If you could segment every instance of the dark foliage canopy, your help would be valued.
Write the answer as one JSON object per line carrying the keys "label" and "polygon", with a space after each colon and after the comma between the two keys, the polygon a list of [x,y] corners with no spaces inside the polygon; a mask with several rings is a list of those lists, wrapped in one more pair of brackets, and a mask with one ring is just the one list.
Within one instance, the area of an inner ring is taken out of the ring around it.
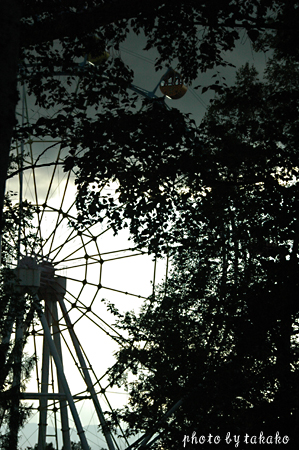
{"label": "dark foliage canopy", "polygon": [[[77,175],[79,224],[108,219],[115,230],[128,226],[137,244],[159,254],[173,250],[175,271],[166,290],[147,302],[139,317],[127,314],[123,325],[140,346],[120,353],[114,376],[115,381],[122,381],[123,369],[130,367],[139,375],[132,388],[132,410],[124,414],[133,431],[151,428],[155,419],[179,398],[186,397],[186,404],[166,430],[162,446],[177,448],[183,428],[186,433],[200,424],[207,433],[211,426],[220,433],[232,422],[237,432],[255,432],[259,424],[272,431],[272,424],[289,434],[295,431],[297,400],[297,300],[298,214],[297,199],[298,157],[298,1],[254,0],[182,1],[176,7],[171,1],[71,0],[1,0],[1,15],[0,56],[6,67],[0,72],[1,190],[3,195],[11,138],[52,137],[70,152],[63,165],[66,171],[73,170]],[[127,91],[135,75],[116,53],[118,48],[131,31],[145,34],[145,49],[157,49],[156,70],[165,65],[175,65],[188,83],[194,81],[202,71],[227,65],[224,52],[233,50],[240,36],[240,30],[245,31],[257,49],[274,48],[277,56],[268,66],[264,82],[260,82],[254,70],[247,66],[239,72],[235,87],[221,90],[215,82],[209,87],[222,95],[214,102],[200,127],[176,109],[168,110],[162,100],[144,100],[141,111],[136,96]],[[35,103],[45,111],[35,122],[15,127],[16,78],[25,84]],[[82,63],[86,54],[100,55],[113,48],[117,55],[96,66]],[[115,183],[116,195],[108,196],[103,188],[108,183]]]}
{"label": "dark foliage canopy", "polygon": [[[2,232],[2,269],[0,273],[0,353],[1,357],[0,366],[0,418],[1,422],[0,445],[2,450],[9,450],[17,448],[19,430],[28,418],[31,410],[29,405],[20,403],[20,396],[28,381],[35,363],[34,356],[23,355],[23,349],[28,336],[28,326],[34,318],[34,311],[32,307],[32,296],[21,292],[13,287],[18,283],[15,271],[9,268],[12,260],[18,258],[18,250],[17,246],[20,216],[19,205],[13,205],[13,197],[10,193],[5,196],[4,225]],[[29,231],[32,226],[32,207],[24,201],[22,212],[23,222]],[[23,237],[19,242],[26,247],[35,243],[36,238],[29,233],[27,238]],[[24,327],[27,331],[11,340],[11,337],[15,333],[14,326]]]}
{"label": "dark foliage canopy", "polygon": [[[133,209],[125,208],[124,216],[130,219],[138,213],[145,214],[145,210],[153,211],[142,193],[153,165],[156,161],[158,148],[163,148],[170,155],[169,168],[173,158],[183,159],[181,153],[192,138],[186,131],[175,143],[175,134],[170,132],[168,142],[167,135],[156,132],[154,143],[151,136],[153,127],[145,126],[149,116],[157,122],[157,106],[149,105],[144,113],[136,117],[131,112],[136,100],[128,95],[127,89],[133,78],[132,68],[125,67],[120,58],[111,58],[105,63],[96,67],[78,65],[86,53],[100,55],[107,47],[116,49],[130,33],[143,33],[145,37],[145,49],[154,48],[157,52],[156,69],[169,65],[175,65],[187,83],[193,81],[200,73],[209,69],[227,65],[224,52],[233,50],[244,29],[252,42],[262,48],[268,45],[283,46],[283,51],[293,55],[296,51],[298,7],[297,2],[273,1],[183,1],[174,7],[173,2],[157,0],[149,2],[111,0],[65,1],[55,0],[47,1],[16,0],[12,2],[5,0],[2,4],[4,22],[2,42],[6,43],[1,60],[6,62],[7,69],[1,72],[0,86],[3,91],[0,113],[0,121],[3,125],[2,150],[3,184],[8,165],[8,148],[14,124],[13,118],[16,99],[14,83],[17,75],[28,84],[28,89],[36,98],[36,103],[45,109],[46,122],[40,122],[35,130],[26,130],[31,134],[40,133],[41,137],[46,133],[61,140],[62,144],[69,147],[70,155],[66,162],[66,170],[78,166],[79,209],[84,217],[89,216],[97,220],[105,208],[103,200],[96,194],[88,182],[95,182],[96,188],[101,189],[103,177],[112,176],[120,185],[121,202],[127,205],[136,199],[136,205]],[[168,155],[163,155],[162,166],[156,165],[156,172],[160,171],[162,184],[169,184],[169,169],[163,176]],[[124,218],[115,211],[113,201],[108,213],[116,229]],[[143,171],[145,180],[133,187],[134,194],[127,189],[129,179],[131,185],[136,182],[138,170]],[[159,112],[166,120],[165,124],[174,123],[175,112],[162,112],[161,107]],[[140,126],[140,141],[145,144],[137,156],[138,148],[132,148],[138,131]],[[131,161],[119,172],[115,162],[121,158]],[[152,214],[162,214],[164,199],[160,196],[154,201],[160,211]],[[178,112],[176,122],[181,132],[185,119]],[[50,121],[47,112],[54,106],[58,112]],[[120,141],[112,130],[110,125],[119,126]],[[96,153],[101,154],[96,167],[93,162]],[[219,85],[212,83],[212,88],[219,91]],[[195,132],[188,121],[185,127]],[[138,225],[134,223],[132,231],[136,233]],[[125,143],[124,154],[118,153]],[[151,161],[144,161],[144,152]],[[108,131],[111,133],[111,147]],[[82,201],[87,194],[87,202]],[[170,178],[177,176],[172,172]]]}
{"label": "dark foliage canopy", "polygon": [[[261,430],[267,435],[274,435],[278,429],[282,435],[289,436],[294,446],[298,436],[298,318],[298,170],[298,62],[274,59],[269,62],[262,81],[253,67],[246,65],[237,74],[235,85],[213,102],[201,126],[201,137],[206,152],[198,153],[200,171],[195,190],[177,206],[177,219],[171,231],[180,244],[176,247],[172,273],[155,297],[149,299],[138,315],[131,313],[119,317],[119,326],[128,332],[132,340],[132,346],[120,350],[112,381],[126,384],[130,393],[130,405],[121,415],[128,421],[130,432],[153,429],[157,417],[159,418],[181,398],[185,401],[173,418],[162,428],[160,448],[176,448],[186,434],[190,436],[194,430],[199,435],[217,434],[222,437],[223,448],[227,448],[224,439],[227,431],[237,435],[259,435]],[[136,376],[136,380],[126,379],[128,367]]]}

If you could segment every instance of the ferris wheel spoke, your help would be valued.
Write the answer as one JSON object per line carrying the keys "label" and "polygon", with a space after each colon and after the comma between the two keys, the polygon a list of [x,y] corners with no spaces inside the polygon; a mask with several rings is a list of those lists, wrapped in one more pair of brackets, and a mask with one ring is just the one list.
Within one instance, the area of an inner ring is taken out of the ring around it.
{"label": "ferris wheel spoke", "polygon": [[[48,250],[47,255],[52,258],[55,262],[56,261],[58,256],[62,250],[65,250],[66,244],[68,244],[72,241],[77,238],[75,231],[71,230],[69,234],[66,238],[65,241],[54,248]],[[74,249],[68,256],[70,256],[75,254],[82,248],[78,249],[74,244]],[[52,235],[55,233],[51,233],[51,236],[47,236],[49,237],[44,241],[46,245],[52,237]],[[63,257],[63,261],[67,260],[67,256]]]}
{"label": "ferris wheel spoke", "polygon": [[[83,262],[79,262],[84,258],[71,258],[69,259],[57,260],[55,264],[59,265],[63,263],[68,263],[67,267],[69,270],[73,269],[77,269],[82,268],[86,266],[86,260]],[[98,261],[94,260],[96,261],[89,262],[90,268],[92,265],[96,265],[100,263],[101,263],[99,259]],[[65,270],[64,268],[59,269],[58,267],[56,270],[57,272]],[[80,282],[83,280],[78,280],[78,279],[76,280]]]}
{"label": "ferris wheel spoke", "polygon": [[[118,340],[123,337],[120,332],[119,332],[101,317],[97,314],[96,314],[92,308],[92,304],[97,297],[99,289],[95,293],[94,297],[89,306],[80,301],[79,296],[75,304],[68,301],[72,304],[68,313],[74,309],[75,309],[82,314],[76,321],[72,323],[72,327],[78,322],[84,317],[85,317],[90,321],[96,326],[98,327],[112,338],[117,340],[117,342],[121,342]],[[113,336],[107,332],[107,328],[115,334]],[[94,318],[90,317],[89,314],[93,314]],[[99,324],[102,323],[106,328],[104,328]],[[99,286],[92,284],[95,288]]]}
{"label": "ferris wheel spoke", "polygon": [[[80,292],[82,292],[82,288],[83,290],[85,285],[86,286],[87,284],[96,288],[103,287],[98,285],[100,284],[90,283],[92,282],[87,282],[85,278],[81,279],[78,278],[68,277],[67,280],[70,281],[76,282],[83,285],[81,288]],[[78,294],[78,297],[80,297],[80,294]]]}
{"label": "ferris wheel spoke", "polygon": [[[47,191],[46,192],[45,198],[44,200],[44,204],[47,204],[53,187],[54,179],[55,181],[55,176],[57,172],[61,153],[61,146],[59,146],[59,150],[58,151],[57,156],[54,162],[53,169],[50,179]],[[44,209],[43,212],[44,214]]]}
{"label": "ferris wheel spoke", "polygon": [[116,257],[112,258],[108,258],[103,261],[108,262],[120,260],[134,257],[135,256],[140,256],[140,253],[135,253],[137,254],[132,254],[121,256]]}
{"label": "ferris wheel spoke", "polygon": [[49,143],[50,145],[45,148],[41,153],[39,153],[35,160],[31,159],[31,166],[30,164],[26,167],[24,168],[25,172],[26,170],[35,169],[39,169],[42,167],[47,167],[52,166],[59,163],[56,162],[56,163],[52,161],[48,163],[42,163],[38,164],[42,157],[50,150],[57,147],[57,146],[61,146],[63,142],[62,140],[56,140],[58,141],[53,140],[49,141],[45,140],[34,140],[30,140],[31,145],[34,144]]}
{"label": "ferris wheel spoke", "polygon": [[[36,173],[35,168],[33,168],[32,171],[33,186],[34,190],[34,195],[35,205],[38,205],[39,203],[37,186]],[[38,222],[37,231],[37,237],[41,243],[42,238],[41,229],[42,214],[40,214],[40,211],[38,207],[36,210],[37,224]],[[32,165],[34,160],[32,144],[30,141],[30,155],[31,163]],[[40,249],[42,252],[42,247]]]}
{"label": "ferris wheel spoke", "polygon": [[[87,318],[91,322],[99,329],[110,338],[118,343],[119,343],[119,341],[116,337],[116,336],[110,333],[102,326],[101,326],[99,322],[97,322],[87,315],[86,312],[81,313],[83,314],[79,318],[72,322],[72,326],[75,327],[78,322],[83,318]],[[102,319],[99,319],[99,321],[103,323],[109,328],[116,333],[118,333]],[[121,335],[118,336],[121,337]]]}
{"label": "ferris wheel spoke", "polygon": [[[79,321],[82,317],[85,317],[97,327],[99,328],[106,334],[111,338],[119,343],[119,339],[123,336],[117,331],[102,318],[93,312],[92,313],[95,317],[95,319],[94,319],[88,315],[88,311],[82,311],[81,310],[82,314],[81,318],[77,319],[77,320],[74,324]],[[110,330],[114,333],[114,335],[109,333],[108,331],[99,324],[99,322],[102,323]],[[80,311],[80,307],[78,307],[79,312]]]}
{"label": "ferris wheel spoke", "polygon": [[[59,255],[61,251],[65,249],[66,245],[75,240],[79,236],[75,229],[71,229],[71,230],[68,235],[63,242],[62,242],[54,248],[53,247],[49,253],[50,254],[51,254],[52,259],[57,260],[58,256]],[[64,261],[68,259],[71,256],[77,253],[88,245],[81,240],[81,244],[78,246],[79,245],[74,245],[74,250],[69,253],[68,255],[64,255],[63,259]],[[45,240],[45,243],[49,241],[49,239],[53,237],[52,236],[54,232],[53,231],[49,237]],[[65,219],[66,215],[64,213],[62,216],[62,220]],[[93,242],[93,237],[92,239],[91,237],[89,242]]]}
{"label": "ferris wheel spoke", "polygon": [[114,292],[126,295],[127,296],[135,297],[137,298],[146,300],[148,297],[143,296],[139,294],[136,294],[125,291],[120,290],[105,286],[102,286],[102,288],[112,292]]}
{"label": "ferris wheel spoke", "polygon": [[[117,253],[132,251],[135,251],[139,253],[136,253],[136,256],[140,255],[144,255],[147,253],[143,251],[138,249],[130,248],[124,248],[126,249],[115,250],[108,252],[104,252],[103,251],[102,256],[111,255]],[[118,257],[117,257],[113,259],[118,259]],[[113,258],[109,259],[112,260]],[[129,256],[131,256],[130,254]]]}
{"label": "ferris wheel spoke", "polygon": [[57,219],[55,224],[54,226],[54,230],[52,234],[52,240],[50,244],[49,253],[50,254],[51,254],[52,246],[54,245],[54,241],[58,228],[59,230],[59,224],[62,222],[61,215],[63,219],[63,214],[60,212],[63,211],[63,206],[65,199],[66,194],[69,183],[70,176],[70,172],[68,172],[67,178],[64,189],[61,201],[59,210],[59,214],[57,215]]}
{"label": "ferris wheel spoke", "polygon": [[[47,238],[44,238],[44,244],[47,244],[52,237],[57,231],[58,228],[66,217],[68,218],[72,218],[65,212],[61,212],[61,210],[58,210],[45,204],[43,206],[43,214],[45,213],[49,213],[56,214],[58,215],[58,219],[57,219],[55,227],[52,226],[52,228],[48,234]],[[72,234],[76,231],[72,229],[73,233],[72,233],[69,234]],[[60,216],[60,221],[59,219]]]}
{"label": "ferris wheel spoke", "polygon": [[34,201],[37,206],[39,202],[38,196],[37,183],[36,176],[36,172],[34,167],[34,163],[33,148],[31,140],[29,142],[30,155],[29,153],[30,159],[30,164],[31,164],[33,168],[32,168],[33,190],[34,188]]}

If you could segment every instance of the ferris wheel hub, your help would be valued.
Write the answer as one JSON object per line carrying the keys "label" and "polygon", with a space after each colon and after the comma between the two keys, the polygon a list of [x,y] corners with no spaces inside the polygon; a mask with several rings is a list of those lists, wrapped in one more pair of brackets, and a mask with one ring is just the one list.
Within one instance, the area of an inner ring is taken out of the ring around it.
{"label": "ferris wheel hub", "polygon": [[46,300],[44,302],[50,302],[54,301],[55,302],[63,299],[65,295],[66,291],[66,278],[61,276],[55,276],[55,269],[53,264],[49,261],[44,260],[39,264],[39,268],[41,271],[41,278],[40,287],[38,292],[40,299]]}
{"label": "ferris wheel hub", "polygon": [[38,294],[39,299],[48,302],[55,302],[63,299],[66,292],[66,278],[64,277],[55,275],[55,266],[49,261],[42,261],[39,265],[35,257],[24,256],[20,261],[16,269],[16,279],[15,287],[17,291],[25,291],[30,290],[31,293]]}
{"label": "ferris wheel hub", "polygon": [[31,292],[36,293],[40,285],[40,275],[41,275],[36,259],[32,257],[25,256],[20,260],[18,265],[16,269],[15,268],[16,279],[14,288],[20,292],[30,289]]}

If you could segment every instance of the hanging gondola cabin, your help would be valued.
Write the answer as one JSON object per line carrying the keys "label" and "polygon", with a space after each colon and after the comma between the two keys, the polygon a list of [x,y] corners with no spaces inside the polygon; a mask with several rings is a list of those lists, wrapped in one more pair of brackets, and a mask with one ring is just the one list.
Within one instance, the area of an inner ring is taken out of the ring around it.
{"label": "hanging gondola cabin", "polygon": [[162,78],[160,84],[160,89],[163,94],[169,98],[174,99],[179,99],[183,97],[187,91],[187,86],[184,85],[183,79],[181,75],[177,72],[170,68]]}

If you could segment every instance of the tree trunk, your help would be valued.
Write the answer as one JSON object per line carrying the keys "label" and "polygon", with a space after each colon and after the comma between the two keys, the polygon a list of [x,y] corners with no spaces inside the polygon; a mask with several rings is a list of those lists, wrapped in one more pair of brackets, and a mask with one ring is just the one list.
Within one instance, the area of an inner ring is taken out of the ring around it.
{"label": "tree trunk", "polygon": [[0,33],[0,59],[2,66],[0,73],[0,225],[2,231],[2,215],[4,199],[6,177],[8,168],[11,140],[15,123],[15,110],[18,99],[17,88],[17,72],[19,49],[19,38],[21,11],[21,0],[1,0],[0,7],[0,16],[1,20]]}

